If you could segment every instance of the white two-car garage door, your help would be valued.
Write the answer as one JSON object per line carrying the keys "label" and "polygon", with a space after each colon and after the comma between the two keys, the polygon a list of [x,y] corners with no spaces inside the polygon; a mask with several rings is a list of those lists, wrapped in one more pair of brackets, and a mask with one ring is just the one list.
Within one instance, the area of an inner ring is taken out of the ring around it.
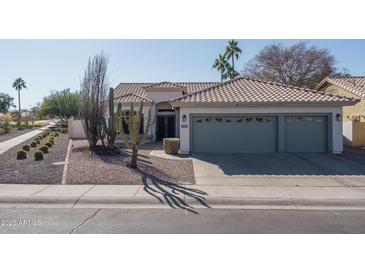
{"label": "white two-car garage door", "polygon": [[278,134],[278,116],[222,116],[193,116],[192,133],[191,139],[192,143],[192,151],[196,153],[270,153],[278,151],[279,138],[284,138],[280,141],[284,145],[281,151],[290,152],[326,152],[328,143],[328,120],[326,116],[310,115],[285,115],[284,123],[281,128],[284,130],[285,134]]}
{"label": "white two-car garage door", "polygon": [[268,153],[277,151],[277,117],[271,116],[205,116],[200,117],[193,117],[192,143],[193,147],[193,152],[204,153]]}

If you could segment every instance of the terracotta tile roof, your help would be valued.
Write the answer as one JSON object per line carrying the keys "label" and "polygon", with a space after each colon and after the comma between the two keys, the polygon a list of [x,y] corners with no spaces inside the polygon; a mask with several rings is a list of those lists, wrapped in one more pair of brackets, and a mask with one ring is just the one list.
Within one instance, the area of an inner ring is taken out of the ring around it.
{"label": "terracotta tile roof", "polygon": [[319,90],[324,84],[329,83],[335,85],[349,92],[359,96],[363,98],[365,98],[365,77],[326,77],[325,79],[321,81],[321,83],[314,89]]}
{"label": "terracotta tile roof", "polygon": [[171,102],[180,103],[234,103],[257,104],[277,104],[288,103],[299,104],[308,103],[350,105],[355,104],[358,100],[312,90],[290,86],[278,83],[264,81],[246,77],[239,77],[202,90],[198,91],[170,100]]}
{"label": "terracotta tile roof", "polygon": [[120,103],[124,103],[139,102],[143,101],[144,102],[152,102],[152,100],[150,99],[137,94],[129,93],[121,96],[115,97],[115,102]]}
{"label": "terracotta tile roof", "polygon": [[[124,102],[124,100],[128,100],[131,98],[125,95],[129,95],[133,94],[137,96],[141,96],[143,98],[150,100],[148,97],[148,93],[145,90],[145,88],[152,85],[160,84],[162,83],[120,83],[115,89],[115,98],[119,97],[119,102]],[[173,82],[170,83],[181,87],[185,87],[187,93],[195,92],[196,91],[210,87],[215,85],[220,82],[177,82],[171,83]],[[168,83],[166,82],[161,82],[164,83]],[[165,85],[166,88],[166,84],[161,84]],[[130,101],[125,101],[128,102],[132,102]],[[137,98],[133,98],[136,99],[137,101]],[[125,96],[127,97],[122,97]]]}
{"label": "terracotta tile roof", "polygon": [[161,88],[184,88],[186,87],[177,83],[173,83],[165,81],[163,82],[155,83],[144,86],[144,88],[158,87]]}

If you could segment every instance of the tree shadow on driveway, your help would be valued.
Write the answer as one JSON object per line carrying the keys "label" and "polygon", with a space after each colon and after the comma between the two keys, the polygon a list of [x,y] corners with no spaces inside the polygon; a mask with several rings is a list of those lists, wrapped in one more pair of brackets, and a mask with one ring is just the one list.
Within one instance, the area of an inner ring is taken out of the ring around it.
{"label": "tree shadow on driveway", "polygon": [[171,207],[176,209],[179,208],[193,213],[198,214],[190,204],[185,200],[190,198],[194,199],[207,208],[211,208],[207,202],[207,200],[204,196],[208,195],[206,192],[184,185],[173,183],[150,174],[140,169],[137,169],[142,176],[143,187],[144,191],[154,197],[162,204],[167,203]]}

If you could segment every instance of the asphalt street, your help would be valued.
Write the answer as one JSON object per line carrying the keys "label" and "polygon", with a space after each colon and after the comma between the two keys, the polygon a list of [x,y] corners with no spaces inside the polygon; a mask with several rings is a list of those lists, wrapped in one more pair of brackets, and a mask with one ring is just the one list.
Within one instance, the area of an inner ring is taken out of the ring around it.
{"label": "asphalt street", "polygon": [[285,210],[215,209],[198,209],[197,214],[182,210],[172,209],[65,209],[44,208],[35,209],[0,208],[0,233],[365,233],[365,211],[357,210]]}

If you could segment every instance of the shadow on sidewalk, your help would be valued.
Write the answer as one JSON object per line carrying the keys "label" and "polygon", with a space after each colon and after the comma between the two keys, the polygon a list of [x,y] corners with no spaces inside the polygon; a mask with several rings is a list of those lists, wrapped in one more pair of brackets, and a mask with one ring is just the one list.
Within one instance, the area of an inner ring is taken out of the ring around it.
{"label": "shadow on sidewalk", "polygon": [[170,207],[183,209],[193,213],[198,214],[193,208],[184,198],[192,198],[198,201],[202,205],[208,208],[210,208],[205,197],[204,196],[208,195],[206,192],[183,185],[178,184],[167,181],[152,175],[140,169],[137,169],[142,176],[143,187],[146,192],[156,198],[162,204],[166,202]]}

